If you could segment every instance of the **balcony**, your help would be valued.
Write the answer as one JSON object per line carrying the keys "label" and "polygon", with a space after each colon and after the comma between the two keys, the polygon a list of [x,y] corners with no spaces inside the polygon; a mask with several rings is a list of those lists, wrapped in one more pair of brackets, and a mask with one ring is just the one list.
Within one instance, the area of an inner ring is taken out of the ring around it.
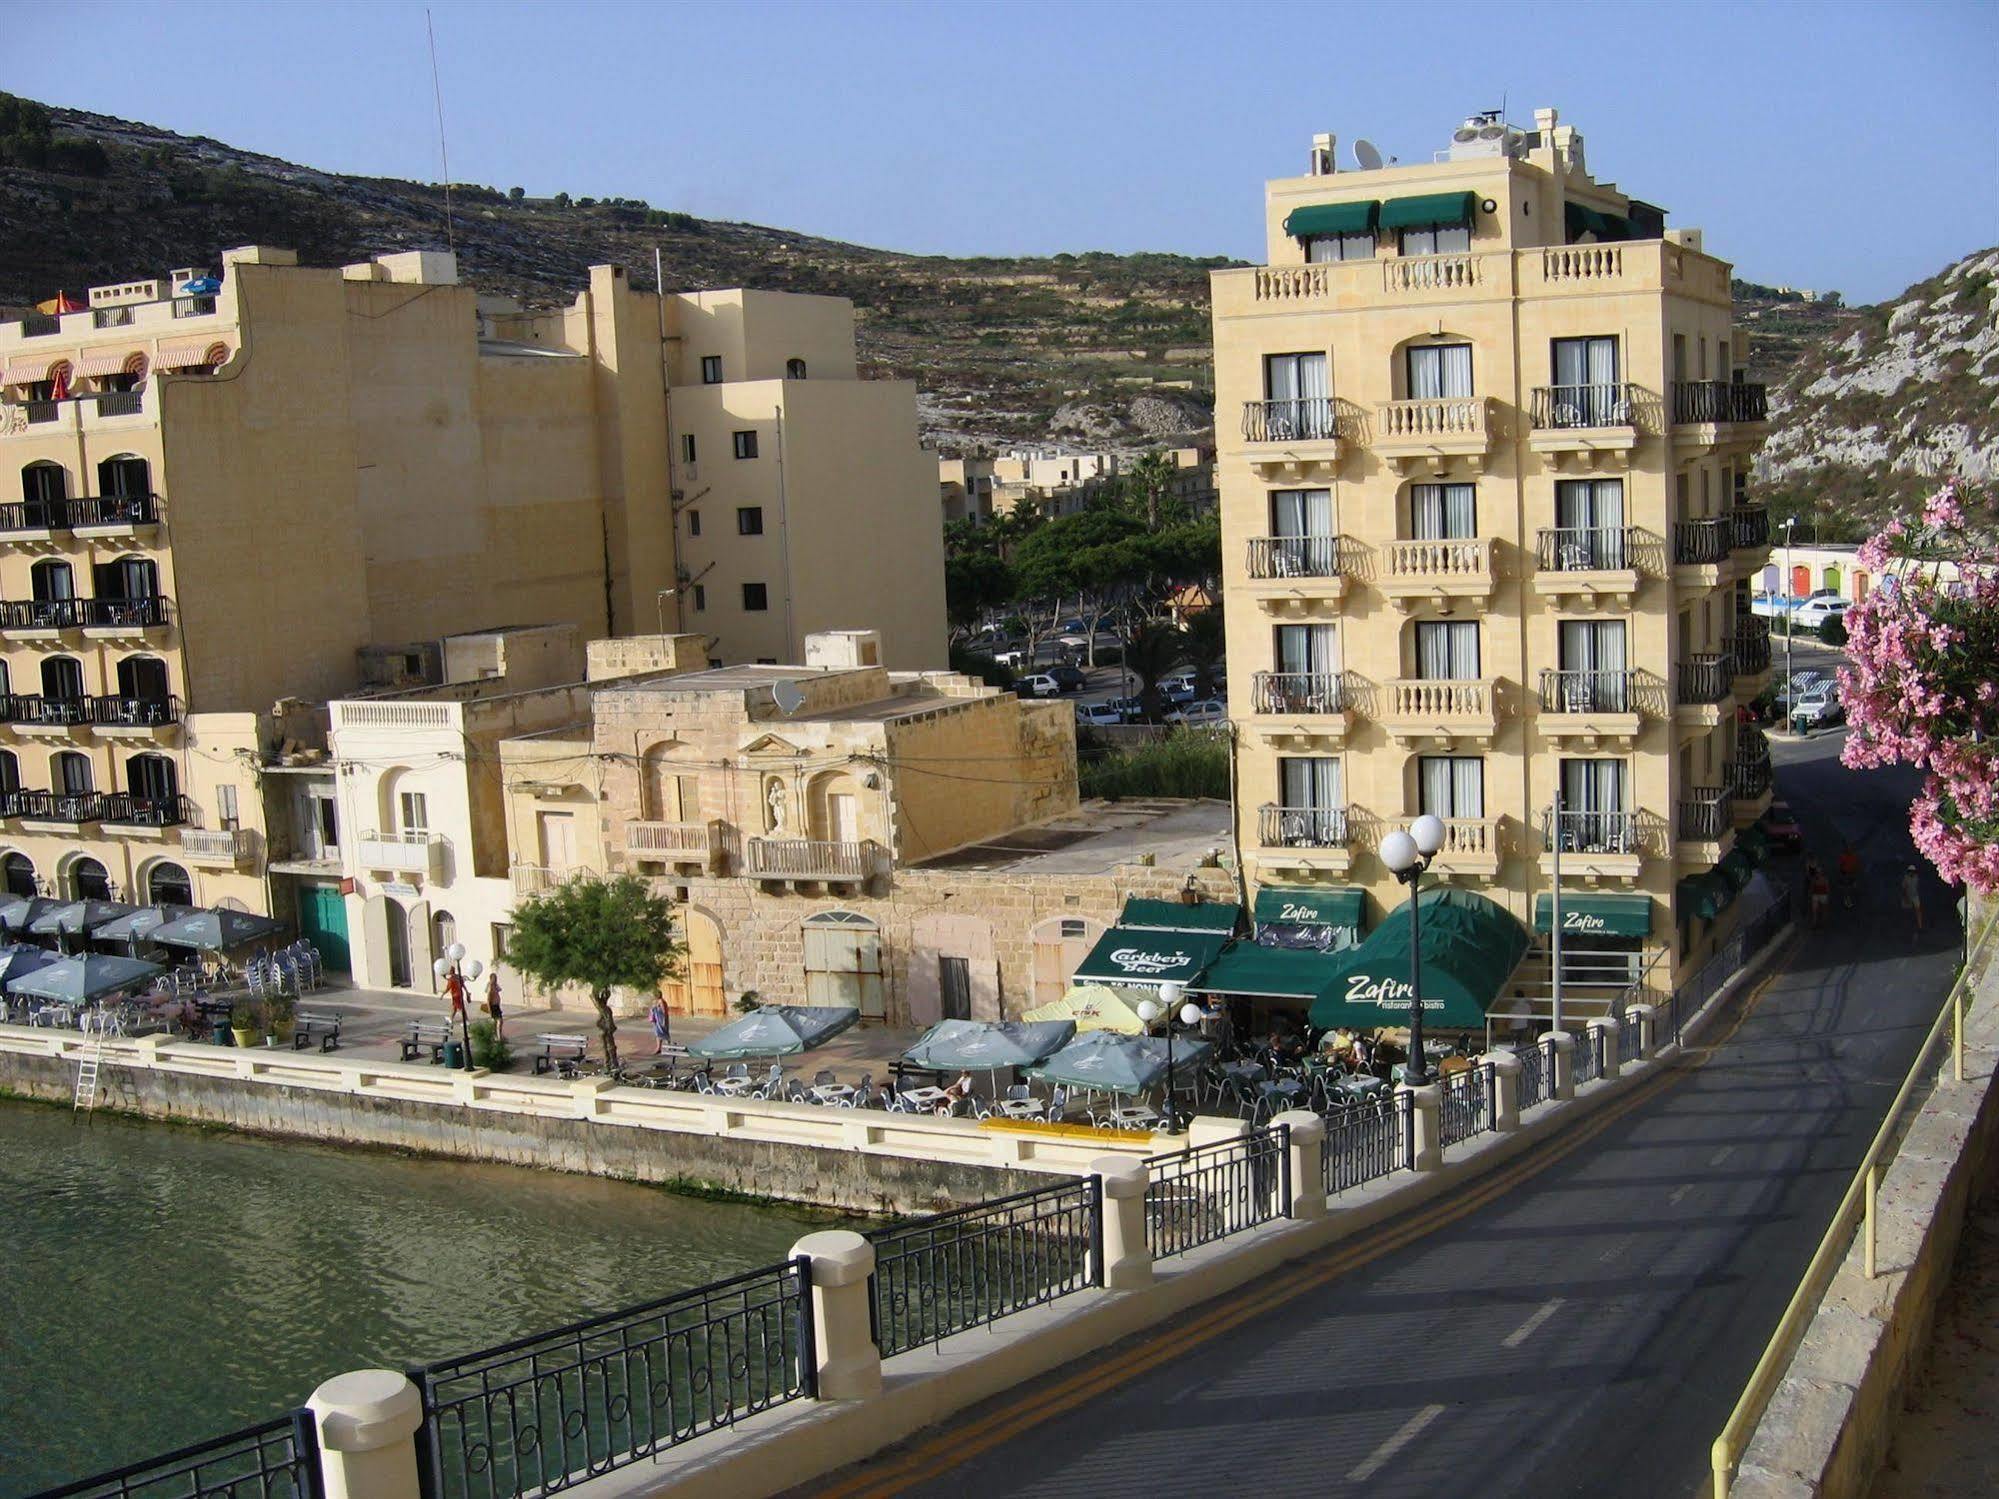
{"label": "balcony", "polygon": [[1679,665],[1676,675],[1677,720],[1684,724],[1711,726],[1720,722],[1720,707],[1733,693],[1735,670],[1734,658],[1725,653],[1697,653]]}
{"label": "balcony", "polygon": [[139,390],[86,392],[57,399],[0,402],[0,437],[27,432],[39,427],[58,427],[68,432],[109,423],[113,428],[139,425],[152,420],[157,410],[156,398],[151,395],[154,385]]}
{"label": "balcony", "polygon": [[1245,566],[1249,592],[1274,608],[1340,600],[1346,591],[1349,552],[1342,538],[1336,535],[1250,537],[1246,543]]}
{"label": "balcony", "polygon": [[136,737],[150,737],[155,730],[180,722],[183,707],[177,697],[154,698],[109,696],[66,698],[35,694],[0,694],[0,723],[24,733],[65,736],[79,729],[95,729],[118,737],[120,730],[138,730]]}
{"label": "balcony", "polygon": [[1551,527],[1538,531],[1534,589],[1540,595],[1571,600],[1588,607],[1602,602],[1628,609],[1641,583],[1638,561],[1642,540],[1634,527]]}
{"label": "balcony", "polygon": [[864,884],[880,872],[883,863],[881,847],[872,841],[843,841],[752,837],[745,842],[745,874],[762,881],[794,881],[811,883]]}
{"label": "balcony", "polygon": [[1745,725],[1740,731],[1736,759],[1727,766],[1727,782],[1732,795],[1732,816],[1737,828],[1756,822],[1767,810],[1774,796],[1774,775],[1767,738],[1762,731]]}
{"label": "balcony", "polygon": [[156,495],[147,494],[98,496],[73,499],[66,503],[66,526],[79,537],[112,538],[135,535],[138,531],[156,526],[158,522],[158,504]]}
{"label": "balcony", "polygon": [[513,893],[518,898],[538,894],[557,887],[578,872],[570,868],[513,862],[510,866],[510,877]]}
{"label": "balcony", "polygon": [[115,639],[141,637],[170,625],[171,601],[162,595],[133,598],[61,598],[0,601],[0,633],[26,639],[51,639],[65,631],[81,629],[90,638]]}
{"label": "balcony", "polygon": [[1539,729],[1543,737],[1565,741],[1604,742],[1628,746],[1640,732],[1640,677],[1635,670],[1568,670],[1546,669],[1541,672]]}
{"label": "balcony", "polygon": [[1434,540],[1400,540],[1388,542],[1378,587],[1396,606],[1406,612],[1423,603],[1449,614],[1460,601],[1489,602],[1496,582],[1495,546],[1490,537]]}
{"label": "balcony", "polygon": [[117,738],[151,738],[181,722],[183,715],[181,699],[171,695],[159,697],[109,695],[87,699],[89,724],[102,736]]}
{"label": "balcony", "polygon": [[1344,740],[1352,725],[1343,679],[1339,673],[1297,673],[1257,671],[1252,678],[1252,712],[1256,716],[1250,726],[1272,743],[1293,742],[1302,745],[1317,741],[1335,743]]}
{"label": "balcony", "polygon": [[249,832],[243,829],[210,829],[182,828],[180,835],[180,849],[189,862],[204,866],[237,867],[248,862],[252,852],[252,841]]}
{"label": "balcony", "polygon": [[1553,878],[1558,866],[1562,880],[1576,879],[1587,883],[1636,881],[1644,858],[1643,835],[1638,812],[1632,811],[1563,810],[1560,814],[1544,813],[1541,818],[1542,871]]}
{"label": "balcony", "polygon": [[712,871],[716,865],[720,849],[715,825],[707,822],[676,822],[633,820],[625,824],[625,847],[628,859],[679,866],[694,866],[705,872]]}
{"label": "balcony", "polygon": [[180,795],[159,797],[131,793],[23,790],[10,793],[10,815],[21,817],[24,826],[33,830],[67,832],[92,824],[155,835],[188,819],[188,804]]}
{"label": "balcony", "polygon": [[388,832],[371,832],[362,833],[357,843],[358,862],[361,867],[372,872],[437,880],[440,876],[447,839],[422,831]]}
{"label": "balcony", "polygon": [[[1477,292],[1488,285],[1491,272],[1499,268],[1497,260],[1466,252],[1423,256],[1401,256],[1381,261],[1384,295],[1401,297],[1428,294],[1460,295]],[[1494,292],[1504,294],[1505,288],[1495,287]]]}
{"label": "balcony", "polygon": [[1737,504],[1729,516],[1732,524],[1731,551],[1747,555],[1738,557],[1738,568],[1758,566],[1766,560],[1770,547],[1770,522],[1767,507]]}
{"label": "balcony", "polygon": [[1346,874],[1351,864],[1347,808],[1341,807],[1294,807],[1266,804],[1259,808],[1258,826],[1259,862],[1268,869],[1287,869],[1311,873]]}
{"label": "balcony", "polygon": [[55,532],[67,529],[67,502],[59,500],[23,501],[0,504],[0,542],[52,541]]}
{"label": "balcony", "polygon": [[1440,474],[1459,462],[1475,473],[1482,469],[1493,438],[1489,399],[1476,397],[1453,397],[1382,402],[1378,407],[1372,445],[1376,453],[1404,474],[1424,468]]}
{"label": "balcony", "polygon": [[1681,862],[1705,866],[1711,865],[1723,857],[1733,842],[1732,787],[1725,786],[1693,788],[1677,803],[1676,829],[1678,841],[1678,856]]}
{"label": "balcony", "polygon": [[1240,435],[1251,446],[1250,461],[1264,478],[1282,475],[1302,479],[1313,470],[1323,470],[1326,477],[1338,466],[1344,454],[1340,414],[1336,400],[1330,397],[1246,401],[1243,406]]}
{"label": "balcony", "polygon": [[1734,522],[1729,517],[1718,516],[1692,521],[1676,522],[1673,528],[1673,547],[1674,581],[1677,587],[1694,590],[1712,589],[1729,581]]}
{"label": "balcony", "polygon": [[[1459,876],[1479,880],[1495,878],[1501,865],[1499,819],[1495,817],[1477,818],[1444,817],[1440,819],[1444,827],[1444,840],[1431,868],[1442,877]],[[1401,819],[1396,825],[1406,831],[1414,819]]]}
{"label": "balcony", "polygon": [[1558,465],[1586,469],[1602,466],[1625,468],[1640,438],[1637,389],[1627,382],[1534,387],[1530,399],[1531,431],[1529,441],[1530,450],[1555,457]]}
{"label": "balcony", "polygon": [[1757,424],[1767,422],[1767,393],[1764,384],[1735,381],[1706,380],[1702,381],[1676,381],[1673,386],[1673,421],[1675,426]]}
{"label": "balcony", "polygon": [[1772,661],[1768,621],[1760,617],[1743,615],[1734,619],[1734,634],[1725,638],[1726,652],[1733,657],[1735,675],[1733,687],[1735,696],[1744,700],[1754,698],[1768,683],[1772,670]]}
{"label": "balcony", "polygon": [[1400,743],[1421,745],[1489,744],[1497,729],[1497,679],[1402,679],[1385,682],[1384,726]]}

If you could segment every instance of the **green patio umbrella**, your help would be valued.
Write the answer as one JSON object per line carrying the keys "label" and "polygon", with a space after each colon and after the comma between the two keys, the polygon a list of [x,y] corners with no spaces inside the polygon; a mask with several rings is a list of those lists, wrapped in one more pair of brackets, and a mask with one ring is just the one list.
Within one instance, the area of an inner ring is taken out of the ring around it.
{"label": "green patio umbrella", "polygon": [[224,951],[281,934],[285,929],[282,922],[251,913],[217,908],[201,910],[155,928],[148,936],[149,940],[164,945],[208,951]]}
{"label": "green patio umbrella", "polygon": [[1030,1067],[1062,1049],[1077,1034],[1075,1021],[1009,1022],[983,1022],[948,1018],[930,1027],[902,1057],[915,1066],[939,1070],[996,1071],[1000,1069]]}
{"label": "green patio umbrella", "polygon": [[5,982],[10,993],[79,1005],[138,986],[164,971],[160,965],[115,955],[91,954],[59,959],[35,971]]}
{"label": "green patio umbrella", "polygon": [[0,928],[11,933],[26,932],[33,921],[50,911],[57,909],[66,903],[42,897],[17,897],[0,901]]}
{"label": "green patio umbrella", "polygon": [[857,1023],[860,1014],[856,1007],[809,1007],[777,1005],[761,1007],[689,1046],[689,1054],[710,1060],[741,1059],[790,1055],[816,1048]]}
{"label": "green patio umbrella", "polygon": [[[1092,1031],[1081,1036],[1038,1065],[1028,1069],[1029,1075],[1053,1084],[1131,1095],[1142,1093],[1162,1081],[1168,1068],[1168,1042],[1164,1037],[1124,1035],[1105,1031]],[[1171,1059],[1176,1069],[1197,1069],[1205,1064],[1213,1046],[1207,1040],[1174,1039]]]}
{"label": "green patio umbrella", "polygon": [[120,902],[95,899],[80,899],[45,912],[28,923],[28,932],[38,935],[70,936],[94,931],[107,923],[135,912],[139,908]]}
{"label": "green patio umbrella", "polygon": [[111,941],[134,942],[151,939],[153,933],[159,928],[194,913],[194,908],[176,905],[151,905],[131,909],[126,913],[92,929],[91,936],[93,941]]}
{"label": "green patio umbrella", "polygon": [[61,961],[59,955],[44,948],[23,944],[12,944],[0,949],[0,987],[13,978],[22,977]]}

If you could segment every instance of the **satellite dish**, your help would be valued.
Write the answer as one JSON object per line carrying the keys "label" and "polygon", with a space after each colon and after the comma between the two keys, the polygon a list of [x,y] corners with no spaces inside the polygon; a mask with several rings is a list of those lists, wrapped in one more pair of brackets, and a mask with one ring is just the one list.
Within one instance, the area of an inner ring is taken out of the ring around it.
{"label": "satellite dish", "polygon": [[1476,125],[1466,124],[1454,131],[1452,138],[1455,143],[1466,144],[1473,142],[1478,138],[1478,131]]}
{"label": "satellite dish", "polygon": [[1485,140],[1496,140],[1502,138],[1505,133],[1505,128],[1497,123],[1488,123],[1479,128],[1477,133],[1479,138]]}
{"label": "satellite dish", "polygon": [[775,703],[786,716],[794,715],[804,704],[805,696],[796,681],[789,679],[782,679],[773,684],[772,691]]}
{"label": "satellite dish", "polygon": [[1381,154],[1371,141],[1364,138],[1355,139],[1351,149],[1355,161],[1361,170],[1368,171],[1380,169],[1383,165]]}

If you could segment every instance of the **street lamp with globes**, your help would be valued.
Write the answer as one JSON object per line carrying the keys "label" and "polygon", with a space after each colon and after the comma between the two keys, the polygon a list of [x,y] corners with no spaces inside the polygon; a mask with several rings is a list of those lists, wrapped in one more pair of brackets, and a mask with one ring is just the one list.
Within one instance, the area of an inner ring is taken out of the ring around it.
{"label": "street lamp with globes", "polygon": [[467,948],[461,943],[453,942],[433,964],[433,971],[440,981],[447,981],[455,971],[460,975],[461,986],[464,990],[464,1003],[459,1006],[463,1052],[461,1063],[464,1070],[472,1070],[473,1065],[469,1037],[469,982],[478,978],[483,971],[483,964],[477,959],[466,960]]}
{"label": "street lamp with globes", "polygon": [[1158,999],[1146,998],[1137,1005],[1136,1014],[1148,1027],[1163,1016],[1167,1019],[1166,1034],[1168,1053],[1165,1122],[1168,1133],[1178,1133],[1182,1123],[1176,1099],[1174,1036],[1174,1020],[1191,1028],[1200,1024],[1207,1013],[1193,1001],[1181,1004],[1186,992],[1184,983],[1169,980],[1160,985]]}
{"label": "street lamp with globes", "polygon": [[1380,847],[1380,859],[1399,881],[1410,887],[1411,941],[1410,1057],[1404,1068],[1404,1082],[1411,1087],[1425,1087],[1430,1081],[1424,1049],[1420,972],[1420,879],[1445,841],[1444,823],[1436,816],[1427,814],[1417,817],[1406,832],[1397,828],[1383,837]]}

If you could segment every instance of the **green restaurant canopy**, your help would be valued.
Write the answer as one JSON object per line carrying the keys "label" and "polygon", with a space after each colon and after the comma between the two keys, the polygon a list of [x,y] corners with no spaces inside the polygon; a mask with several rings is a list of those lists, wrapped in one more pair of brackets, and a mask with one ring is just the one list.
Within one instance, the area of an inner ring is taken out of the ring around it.
{"label": "green restaurant canopy", "polygon": [[1266,886],[1258,891],[1253,908],[1256,925],[1321,925],[1350,928],[1357,932],[1364,922],[1365,891],[1351,887],[1307,888]]}
{"label": "green restaurant canopy", "polygon": [[1121,927],[1157,931],[1231,934],[1237,925],[1241,909],[1237,904],[1223,902],[1206,902],[1190,905],[1181,902],[1133,897],[1127,898],[1117,924]]}
{"label": "green restaurant canopy", "polygon": [[1190,932],[1116,926],[1108,929],[1074,972],[1074,983],[1100,982],[1128,985],[1158,985],[1170,981],[1189,982],[1197,978],[1231,940],[1228,931]]}
{"label": "green restaurant canopy", "polygon": [[57,909],[66,903],[42,897],[16,897],[0,901],[0,928],[10,932],[23,932],[29,929],[31,923],[50,911]]}
{"label": "green restaurant canopy", "polygon": [[11,979],[24,976],[63,960],[59,955],[45,948],[24,944],[12,944],[0,949],[0,985]]}
{"label": "green restaurant canopy", "polygon": [[198,911],[154,928],[149,935],[149,940],[163,945],[210,951],[223,951],[278,935],[285,930],[283,923],[261,915],[222,908]]}
{"label": "green restaurant canopy", "polygon": [[1031,1066],[1060,1050],[1073,1039],[1078,1028],[1073,1020],[1030,1022],[984,1022],[947,1018],[930,1027],[916,1043],[903,1053],[903,1058],[916,1066],[941,1070],[993,1070]]}
{"label": "green restaurant canopy", "polygon": [[1286,218],[1283,227],[1285,235],[1302,238],[1311,236],[1369,232],[1375,228],[1380,206],[1379,200],[1369,200],[1295,208]]}
{"label": "green restaurant canopy", "polygon": [[1712,920],[1727,906],[1732,894],[1724,880],[1710,870],[1701,874],[1682,878],[1676,888],[1677,899],[1683,908],[1701,920]]}
{"label": "green restaurant canopy", "polygon": [[[1564,892],[1561,903],[1564,935],[1649,936],[1652,922],[1652,900],[1645,894],[1579,894]],[[1550,932],[1553,913],[1553,898],[1549,892],[1537,896],[1533,928],[1538,932]]]}
{"label": "green restaurant canopy", "polygon": [[688,1046],[689,1055],[709,1059],[736,1059],[790,1055],[816,1048],[854,1025],[860,1017],[856,1006],[812,1007],[778,1005],[761,1007]]}
{"label": "green restaurant canopy", "polygon": [[1241,997],[1310,1000],[1318,994],[1332,969],[1345,955],[1344,951],[1332,954],[1312,949],[1269,947],[1251,944],[1238,944],[1220,955],[1190,988],[1197,993]]}
{"label": "green restaurant canopy", "polygon": [[[1422,999],[1426,1023],[1445,1029],[1473,1029],[1484,1025],[1486,1010],[1498,996],[1529,946],[1529,934],[1512,914],[1488,898],[1471,891],[1445,887],[1421,896]],[[1321,1029],[1350,1028],[1364,1029],[1406,1025],[1411,1008],[1409,903],[1394,908],[1361,946],[1339,953],[1326,966],[1327,975],[1309,1012],[1310,1023]]]}
{"label": "green restaurant canopy", "polygon": [[1736,848],[1747,855],[1753,865],[1759,866],[1767,861],[1772,853],[1768,835],[1760,824],[1752,824],[1736,833]]}
{"label": "green restaurant canopy", "polygon": [[62,905],[37,917],[29,923],[28,929],[31,933],[43,935],[71,935],[94,931],[109,922],[134,913],[137,908],[124,903],[92,899],[82,899]]}
{"label": "green restaurant canopy", "polygon": [[113,993],[132,989],[164,971],[160,965],[115,955],[91,954],[60,959],[30,973],[8,979],[5,986],[10,993],[74,1004],[84,1004]]}
{"label": "green restaurant canopy", "polygon": [[194,908],[176,905],[156,905],[136,908],[93,929],[91,938],[98,941],[129,941],[148,940],[157,929],[191,914]]}
{"label": "green restaurant canopy", "polygon": [[1731,899],[1748,885],[1754,874],[1754,865],[1748,855],[1739,848],[1730,850],[1715,867],[1715,873],[1727,882]]}
{"label": "green restaurant canopy", "polygon": [[1574,202],[1567,202],[1565,206],[1565,227],[1570,236],[1587,232],[1595,233],[1600,241],[1616,241],[1634,238],[1629,221],[1620,215],[1605,212]]}
{"label": "green restaurant canopy", "polygon": [[[1143,1092],[1163,1079],[1169,1062],[1168,1042],[1165,1037],[1123,1035],[1098,1030],[1079,1036],[1062,1050],[1029,1070],[1030,1075],[1053,1084],[1129,1095]],[[1213,1046],[1204,1040],[1176,1039],[1172,1044],[1171,1060],[1176,1069],[1197,1069],[1205,1065]]]}
{"label": "green restaurant canopy", "polygon": [[1467,225],[1472,224],[1477,195],[1470,190],[1391,199],[1381,207],[1378,222],[1381,229]]}

